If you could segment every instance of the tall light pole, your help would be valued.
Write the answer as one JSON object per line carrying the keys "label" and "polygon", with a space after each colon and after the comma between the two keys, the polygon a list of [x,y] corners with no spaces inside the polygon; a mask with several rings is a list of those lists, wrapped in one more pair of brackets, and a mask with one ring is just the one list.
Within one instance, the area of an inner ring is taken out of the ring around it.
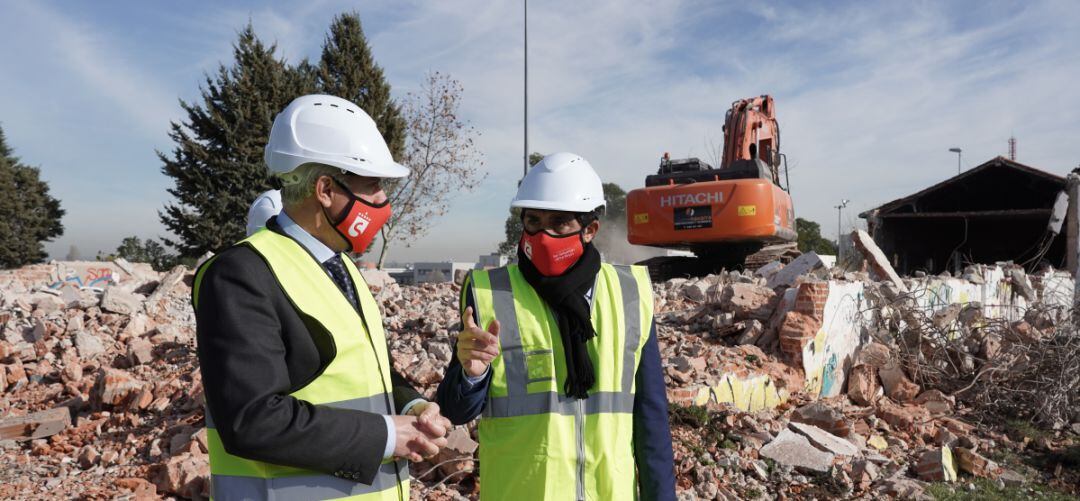
{"label": "tall light pole", "polygon": [[842,199],[839,205],[835,206],[838,210],[838,225],[837,248],[837,259],[838,265],[842,260],[842,248],[841,244],[842,236],[842,209],[846,207],[849,204],[850,200],[846,199]]}
{"label": "tall light pole", "polygon": [[523,10],[524,16],[524,107],[524,141],[523,164],[523,178],[527,174],[529,166],[528,128],[528,92],[527,39],[527,0],[524,0]]}
{"label": "tall light pole", "polygon": [[961,172],[961,160],[962,152],[961,148],[957,147],[953,147],[948,150],[949,151],[957,154],[958,156],[958,174],[962,173]]}

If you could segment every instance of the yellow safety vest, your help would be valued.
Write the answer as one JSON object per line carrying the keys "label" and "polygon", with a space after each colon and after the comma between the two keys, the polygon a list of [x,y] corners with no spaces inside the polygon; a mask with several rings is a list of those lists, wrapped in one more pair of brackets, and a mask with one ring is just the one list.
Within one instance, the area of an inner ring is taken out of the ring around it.
{"label": "yellow safety vest", "polygon": [[649,335],[653,312],[652,290],[645,267],[602,265],[593,289],[591,319],[597,335],[588,342],[588,351],[595,369],[596,383],[585,400],[565,397],[566,364],[558,327],[550,309],[525,279],[516,265],[485,271],[474,271],[471,276],[473,299],[481,324],[486,327],[494,318],[500,320],[500,354],[491,362],[491,381],[483,414],[479,423],[481,500],[633,500],[638,494],[632,439],[635,378],[642,348]]}
{"label": "yellow safety vest", "polygon": [[[248,245],[264,259],[287,296],[300,313],[318,322],[332,336],[336,349],[335,357],[317,378],[289,395],[313,404],[366,411],[384,415],[394,414],[390,368],[382,322],[377,305],[362,277],[347,257],[343,259],[355,286],[366,324],[325,270],[296,241],[264,228],[236,245]],[[408,464],[405,460],[384,462],[371,486],[319,472],[247,459],[227,453],[208,411],[206,416],[213,498],[220,500],[314,500],[319,499],[408,500]],[[193,289],[193,303],[198,309],[198,293],[203,275],[212,264],[211,259],[197,271]],[[211,385],[215,382],[204,380],[204,384]]]}

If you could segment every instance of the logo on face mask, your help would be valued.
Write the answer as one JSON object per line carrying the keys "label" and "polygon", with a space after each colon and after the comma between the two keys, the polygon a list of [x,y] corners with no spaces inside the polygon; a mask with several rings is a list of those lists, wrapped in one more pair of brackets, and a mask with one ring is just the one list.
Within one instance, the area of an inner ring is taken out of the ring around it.
{"label": "logo on face mask", "polygon": [[523,242],[523,250],[526,256],[530,259],[532,259],[533,252],[533,248],[530,242],[526,240],[526,241]]}
{"label": "logo on face mask", "polygon": [[357,215],[350,225],[348,231],[349,236],[353,237],[357,237],[364,233],[368,227],[371,219],[366,214],[362,213]]}

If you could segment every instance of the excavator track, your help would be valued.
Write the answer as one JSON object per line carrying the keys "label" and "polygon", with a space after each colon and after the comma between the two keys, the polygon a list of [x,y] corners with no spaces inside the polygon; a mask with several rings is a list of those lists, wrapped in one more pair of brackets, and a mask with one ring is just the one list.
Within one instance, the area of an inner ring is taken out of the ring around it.
{"label": "excavator track", "polygon": [[654,283],[668,280],[672,278],[694,278],[734,270],[746,270],[753,271],[773,261],[779,261],[785,264],[789,263],[800,255],[795,242],[760,247],[754,244],[725,246],[712,248],[698,256],[663,256],[651,258],[637,263],[648,268],[650,277]]}

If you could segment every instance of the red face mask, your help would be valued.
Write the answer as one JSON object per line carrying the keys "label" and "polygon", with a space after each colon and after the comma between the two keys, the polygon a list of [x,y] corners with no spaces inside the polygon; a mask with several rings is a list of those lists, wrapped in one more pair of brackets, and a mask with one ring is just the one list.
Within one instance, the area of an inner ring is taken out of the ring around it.
{"label": "red face mask", "polygon": [[351,201],[343,213],[342,217],[335,223],[327,215],[327,219],[333,223],[335,229],[351,246],[351,252],[361,254],[368,248],[381,228],[389,218],[392,212],[388,200],[380,204],[372,204],[355,196],[349,188],[335,179],[334,181],[343,189]]}
{"label": "red face mask", "polygon": [[561,275],[578,261],[584,253],[584,244],[581,238],[582,231],[576,232],[564,235],[554,235],[545,231],[538,231],[534,233],[523,231],[520,244],[522,250],[542,275],[547,276],[557,276]]}

